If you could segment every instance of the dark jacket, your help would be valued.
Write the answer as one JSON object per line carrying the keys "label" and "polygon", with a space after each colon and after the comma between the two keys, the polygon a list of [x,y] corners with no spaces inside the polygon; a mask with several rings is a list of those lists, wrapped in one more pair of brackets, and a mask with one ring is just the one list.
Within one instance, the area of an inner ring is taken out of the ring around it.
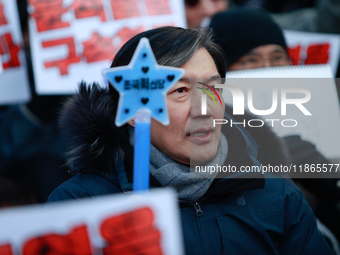
{"label": "dark jacket", "polygon": [[[329,246],[322,235],[317,229],[315,216],[300,191],[293,182],[288,179],[281,178],[269,174],[265,176],[259,173],[253,173],[252,178],[234,178],[234,174],[225,176],[219,174],[203,197],[193,204],[180,204],[186,254],[333,254]],[[114,131],[116,127],[112,123],[110,114],[113,110],[110,105],[110,94],[104,90],[94,87],[90,90],[83,87],[78,95],[68,102],[61,118],[64,127],[74,139],[73,150],[77,152],[72,155],[81,173],[78,174],[54,190],[50,196],[48,202],[116,193],[131,190],[132,175],[127,163],[98,156],[98,151],[102,151],[104,155],[114,155],[119,145],[111,143],[117,135]],[[247,130],[240,125],[233,126],[223,125],[222,129],[228,141],[228,156],[225,163],[238,167],[265,164],[277,165],[288,164],[287,157],[281,140],[272,133],[268,127]],[[99,159],[110,170],[106,173],[102,172],[103,167],[95,164]],[[155,187],[161,186],[157,180],[150,176],[150,186]],[[98,137],[86,130],[96,126]],[[227,107],[226,119],[231,119],[231,108]],[[106,133],[107,129],[111,131],[113,137]],[[240,173],[246,177],[251,174]],[[247,114],[246,119],[253,118]],[[89,111],[85,117],[84,111]]]}

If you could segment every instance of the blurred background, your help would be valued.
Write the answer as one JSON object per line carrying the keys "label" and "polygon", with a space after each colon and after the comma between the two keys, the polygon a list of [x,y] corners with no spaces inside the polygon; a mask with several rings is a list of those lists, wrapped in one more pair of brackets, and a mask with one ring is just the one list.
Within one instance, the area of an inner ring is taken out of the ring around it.
{"label": "blurred background", "polygon": [[[256,24],[246,18],[252,14],[235,15],[227,22],[215,14],[227,13],[240,8],[264,12],[279,28],[285,39],[284,52],[288,59],[283,65],[298,66],[328,64],[331,74],[328,78],[340,78],[339,62],[340,50],[340,0],[168,0],[0,0],[0,207],[6,207],[27,204],[44,203],[52,190],[72,176],[68,172],[72,166],[67,165],[66,154],[68,144],[58,126],[58,117],[63,103],[70,96],[77,92],[77,85],[83,80],[87,82],[96,82],[103,86],[107,86],[101,75],[101,70],[110,66],[110,62],[121,46],[133,36],[145,30],[163,26],[195,27],[208,26],[222,30],[219,36],[216,29],[216,40],[222,40],[229,32],[236,45],[243,38],[241,33],[247,33],[254,38],[261,37],[272,37],[267,33],[258,32],[265,29],[259,23],[258,30],[252,28]],[[340,239],[340,181],[333,179],[296,180],[318,218],[329,228],[336,238]],[[338,162],[336,158],[328,158],[311,143],[297,137],[286,138],[294,164]],[[249,69],[267,67],[262,64],[256,65],[257,59],[248,59],[252,64]],[[246,47],[245,55],[262,44]],[[229,67],[243,56],[239,55],[233,62],[229,62]],[[336,90],[340,85],[336,79]],[[228,47],[234,52],[240,48],[235,49]],[[338,138],[340,134],[332,134]]]}

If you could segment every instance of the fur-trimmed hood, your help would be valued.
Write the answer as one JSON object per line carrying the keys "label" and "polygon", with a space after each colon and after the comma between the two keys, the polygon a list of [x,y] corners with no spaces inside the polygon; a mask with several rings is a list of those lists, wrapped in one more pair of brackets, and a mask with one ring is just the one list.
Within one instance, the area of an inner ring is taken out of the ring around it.
{"label": "fur-trimmed hood", "polygon": [[[124,157],[124,163],[132,166],[133,157],[132,152],[133,150],[129,142],[129,133],[127,125],[118,128],[115,124],[116,106],[114,102],[117,98],[112,91],[106,88],[102,88],[97,84],[93,84],[88,87],[83,81],[79,87],[79,93],[66,101],[63,108],[59,121],[59,125],[66,136],[70,144],[70,148],[67,154],[69,164],[74,167],[74,172],[78,172],[77,167],[82,172],[87,172],[100,171],[110,173],[119,154]],[[258,160],[264,164],[281,165],[279,164],[287,165],[289,160],[288,151],[282,139],[276,136],[269,126],[265,124],[263,127],[254,128],[246,127],[248,131],[255,139],[259,145]],[[244,116],[232,116],[232,106],[226,106],[226,112],[230,115],[237,121],[246,121],[259,118],[247,112]],[[132,153],[124,153],[128,151]]]}
{"label": "fur-trimmed hood", "polygon": [[100,170],[104,172],[109,173],[114,164],[117,159],[118,155],[125,156],[123,151],[132,146],[128,143],[129,137],[127,126],[118,128],[115,124],[116,105],[114,103],[114,94],[108,89],[100,87],[98,84],[87,85],[82,81],[79,86],[79,93],[68,99],[65,103],[59,119],[59,126],[69,142],[69,150],[66,155],[67,161],[75,173],[80,172],[91,172]]}

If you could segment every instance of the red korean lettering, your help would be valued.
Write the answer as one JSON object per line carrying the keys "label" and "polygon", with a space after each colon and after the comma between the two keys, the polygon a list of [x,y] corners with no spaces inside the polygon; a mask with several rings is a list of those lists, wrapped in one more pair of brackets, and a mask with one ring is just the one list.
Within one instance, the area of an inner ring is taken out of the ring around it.
{"label": "red korean lettering", "polygon": [[159,15],[168,14],[172,13],[170,11],[168,0],[145,0],[149,16],[150,15]]}
{"label": "red korean lettering", "polygon": [[3,255],[13,255],[11,245],[8,243],[0,245],[0,254]]}
{"label": "red korean lettering", "polygon": [[44,48],[56,46],[66,44],[68,48],[68,56],[64,59],[57,60],[51,61],[47,61],[44,63],[46,68],[57,67],[59,68],[61,76],[62,75],[64,75],[68,74],[68,66],[73,63],[77,63],[80,62],[81,58],[80,57],[76,55],[76,50],[74,41],[75,40],[71,37],[67,38],[42,42],[42,45]]}
{"label": "red korean lettering", "polygon": [[134,36],[144,31],[145,30],[143,26],[141,26],[135,29],[125,28],[124,28],[120,30],[117,34],[121,39],[122,43],[123,44],[124,44],[130,39]]}
{"label": "red korean lettering", "polygon": [[329,43],[324,43],[322,44],[313,44],[308,47],[307,52],[307,56],[305,60],[305,64],[323,64],[328,63],[329,57],[329,50],[330,46]]}
{"label": "red korean lettering", "polygon": [[301,45],[297,45],[299,46],[291,47],[287,47],[288,55],[292,62],[292,65],[297,65],[299,64],[300,56]]}
{"label": "red korean lettering", "polygon": [[69,240],[71,253],[69,254],[80,255],[92,255],[90,242],[89,238],[86,225],[82,225],[82,226],[75,227],[67,237]]}
{"label": "red korean lettering", "polygon": [[112,59],[117,50],[117,48],[113,46],[112,41],[113,37],[101,37],[96,31],[89,40],[85,42],[83,42],[84,48],[83,54],[86,58],[88,63],[108,59]]}
{"label": "red korean lettering", "polygon": [[61,255],[59,254],[68,255],[91,255],[92,253],[88,235],[86,226],[82,225],[74,228],[68,235],[49,234],[31,239],[24,243],[23,248],[23,255]]}
{"label": "red korean lettering", "polygon": [[34,6],[34,11],[31,15],[36,21],[38,31],[40,32],[49,30],[62,28],[70,26],[69,22],[62,21],[61,16],[69,10],[63,7],[63,0],[30,0],[29,3]]}
{"label": "red korean lettering", "polygon": [[72,7],[74,8],[76,18],[78,19],[81,18],[85,18],[94,16],[98,16],[100,17],[102,21],[106,21],[105,13],[103,8],[102,1],[100,0],[75,0],[71,6]]}
{"label": "red korean lettering", "polygon": [[20,66],[19,56],[18,56],[20,49],[19,45],[14,44],[12,37],[10,33],[7,33],[3,35],[0,35],[0,55],[4,55],[8,56],[8,61],[4,61],[2,57],[3,62],[3,69],[11,68]]}
{"label": "red korean lettering", "polygon": [[138,254],[149,255],[159,255],[163,254],[160,243],[161,234],[154,224],[154,215],[152,210],[148,207],[144,207],[131,212],[130,212],[109,218],[103,221],[100,231],[102,235],[107,242],[107,247],[103,248],[103,255],[119,254],[132,255]]}
{"label": "red korean lettering", "polygon": [[23,255],[40,255],[44,254],[49,255],[63,254],[67,254],[67,247],[65,247],[65,243],[67,243],[67,241],[65,237],[55,234],[49,234],[51,235],[47,235],[31,239],[24,244],[23,249]]}
{"label": "red korean lettering", "polygon": [[2,3],[0,3],[0,26],[3,25],[7,24],[7,22],[6,18],[4,14],[4,4]]}
{"label": "red korean lettering", "polygon": [[140,15],[139,9],[138,7],[137,0],[110,0],[112,9],[114,16],[115,19],[122,19],[134,17],[139,17]]}

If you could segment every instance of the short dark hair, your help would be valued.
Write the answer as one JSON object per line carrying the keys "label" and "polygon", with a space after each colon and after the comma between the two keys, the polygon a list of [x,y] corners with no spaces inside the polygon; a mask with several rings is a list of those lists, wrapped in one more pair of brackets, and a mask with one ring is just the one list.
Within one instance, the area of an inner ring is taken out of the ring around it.
{"label": "short dark hair", "polygon": [[214,60],[217,69],[222,79],[225,78],[226,70],[224,51],[217,44],[212,41],[212,35],[211,30],[206,28],[192,29],[186,29],[178,27],[161,27],[159,28],[150,30],[140,33],[131,39],[121,48],[112,62],[111,67],[128,65],[139,42],[142,37],[148,38],[158,64],[167,66],[180,67],[190,60],[195,53],[202,47],[206,49]]}

